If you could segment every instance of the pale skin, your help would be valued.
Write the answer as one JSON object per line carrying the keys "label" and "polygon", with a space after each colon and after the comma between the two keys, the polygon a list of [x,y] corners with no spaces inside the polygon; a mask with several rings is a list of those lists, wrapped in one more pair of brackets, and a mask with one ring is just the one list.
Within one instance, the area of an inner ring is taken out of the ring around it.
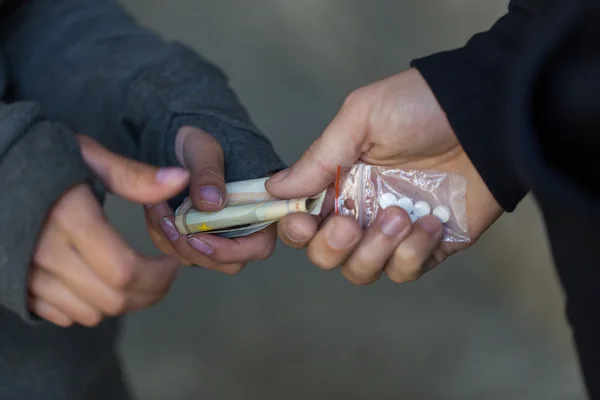
{"label": "pale skin", "polygon": [[[160,300],[166,293],[177,273],[179,262],[173,256],[146,257],[133,250],[108,221],[99,202],[87,184],[79,184],[67,191],[58,201],[50,213],[33,256],[29,279],[29,304],[32,312],[57,325],[65,327],[76,323],[90,327],[98,324],[106,317],[146,307]],[[79,140],[84,158],[102,179],[111,192],[128,200],[140,203],[163,200],[171,197],[185,188],[189,179],[189,172],[179,168],[159,169],[121,157],[108,151],[89,138],[81,136]]]}
{"label": "pale skin", "polygon": [[103,319],[147,307],[161,300],[168,292],[182,263],[199,265],[228,274],[238,273],[248,261],[263,259],[270,256],[275,246],[276,232],[275,226],[245,238],[233,240],[199,235],[192,236],[203,241],[199,252],[186,236],[172,236],[173,231],[161,232],[165,220],[173,222],[173,213],[166,202],[190,185],[190,195],[196,207],[209,211],[223,208],[223,202],[215,202],[214,189],[224,198],[225,190],[222,149],[216,140],[205,131],[185,126],[178,133],[176,140],[177,154],[180,162],[185,168],[158,168],[122,157],[107,150],[86,136],[78,136],[84,159],[114,195],[145,206],[147,227],[154,242],[166,255],[158,257],[146,257],[133,250],[108,221],[100,204],[87,184],[76,185],[62,196],[50,212],[33,257],[29,277],[29,307],[33,313],[46,320],[62,327],[78,324],[90,327],[98,325]]}
{"label": "pale skin", "polygon": [[[34,313],[60,326],[68,326],[74,323],[95,327],[102,319],[154,304],[166,295],[176,275],[179,263],[199,265],[228,274],[239,273],[247,262],[269,258],[275,246],[276,230],[272,227],[244,238],[228,239],[206,235],[183,236],[173,230],[173,212],[165,202],[189,185],[191,198],[197,208],[208,211],[220,210],[225,204],[224,162],[222,149],[213,137],[197,128],[181,128],[176,140],[177,159],[184,168],[159,169],[117,156],[85,137],[80,138],[84,158],[114,194],[145,205],[146,220],[152,240],[167,256],[151,258],[140,255],[128,246],[106,219],[101,207],[88,186],[79,184],[63,195],[50,214],[34,255],[30,277],[30,308]],[[501,210],[459,144],[441,108],[424,80],[416,70],[410,70],[356,90],[349,96],[338,114],[320,137],[291,168],[276,175],[268,181],[267,188],[275,196],[286,198],[310,196],[330,187],[334,181],[338,165],[351,165],[358,161],[399,168],[436,169],[458,173],[468,178],[467,205],[469,228],[473,242],[502,214]],[[323,269],[341,268],[343,275],[353,283],[361,285],[375,282],[384,274],[397,283],[413,281],[467,245],[441,243],[441,224],[434,216],[424,217],[412,226],[408,215],[399,207],[390,207],[381,214],[375,224],[363,232],[351,218],[332,215],[331,205],[318,217],[296,214],[284,218],[277,226],[280,239],[293,248],[308,247],[309,260]]]}
{"label": "pale skin", "polygon": [[[359,161],[371,164],[406,169],[433,169],[452,172],[465,176],[469,182],[466,197],[469,229],[473,244],[488,227],[502,214],[502,210],[491,194],[460,145],[443,111],[426,82],[417,70],[412,69],[358,89],[349,96],[337,115],[323,133],[292,167],[273,176],[267,183],[267,188],[275,197],[294,198],[313,195],[330,187],[334,182],[338,165],[349,166]],[[421,218],[413,226],[405,211],[397,207],[389,207],[379,214],[375,223],[363,232],[355,221],[348,217],[333,215],[333,208],[330,204],[319,217],[300,214],[289,215],[278,223],[278,234],[283,242],[294,248],[307,247],[308,258],[321,269],[340,268],[343,275],[354,284],[363,285],[375,282],[384,274],[397,284],[413,281],[434,268],[455,252],[465,249],[469,245],[442,243],[441,223],[434,215]]]}

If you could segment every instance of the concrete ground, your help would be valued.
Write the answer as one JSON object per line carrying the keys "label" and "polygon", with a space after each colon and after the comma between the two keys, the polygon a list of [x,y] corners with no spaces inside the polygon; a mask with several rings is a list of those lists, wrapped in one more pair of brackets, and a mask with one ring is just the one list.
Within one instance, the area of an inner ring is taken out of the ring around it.
{"label": "concrete ground", "polygon": [[[384,280],[368,288],[350,286],[337,272],[321,272],[309,264],[303,252],[280,247],[269,261],[253,264],[239,276],[229,277],[199,269],[186,269],[165,302],[154,308],[129,316],[122,347],[132,385],[141,400],[251,399],[274,399],[549,400],[575,399],[581,397],[582,389],[568,329],[563,318],[561,294],[551,265],[539,214],[529,199],[513,215],[505,217],[472,249],[457,255],[417,283],[398,286]],[[223,67],[259,126],[267,133],[286,162],[293,162],[320,133],[351,89],[406,68],[409,59],[442,49],[460,46],[472,33],[488,28],[505,10],[505,2],[492,0],[216,0],[125,0],[125,5],[143,22],[168,37],[183,40]],[[107,207],[113,221],[139,249],[149,253],[154,251],[143,229],[142,208],[112,200]]]}

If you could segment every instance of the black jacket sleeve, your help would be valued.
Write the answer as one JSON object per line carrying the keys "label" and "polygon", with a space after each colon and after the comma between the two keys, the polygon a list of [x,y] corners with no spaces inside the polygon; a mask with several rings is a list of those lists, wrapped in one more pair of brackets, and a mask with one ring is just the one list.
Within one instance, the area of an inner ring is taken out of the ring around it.
{"label": "black jacket sleeve", "polygon": [[528,46],[511,88],[508,104],[508,122],[507,131],[509,154],[522,181],[530,188],[542,211],[559,277],[565,293],[568,320],[571,326],[585,382],[591,399],[600,399],[600,319],[598,311],[600,304],[600,263],[597,250],[600,237],[600,171],[598,154],[600,154],[600,106],[597,100],[600,87],[600,4],[596,0],[555,1],[534,28],[536,33]]}
{"label": "black jacket sleeve", "polygon": [[541,7],[541,0],[512,0],[509,5],[509,12],[504,16],[488,31],[475,35],[464,47],[454,50],[442,52],[412,61],[411,65],[419,70],[429,84],[446,114],[464,149],[500,205],[507,211],[512,211],[528,191],[520,181],[517,174],[508,157],[504,134],[506,87],[513,77],[516,64],[520,58],[526,39],[528,29]]}
{"label": "black jacket sleeve", "polygon": [[465,47],[416,60],[412,63],[424,76],[437,96],[465,150],[497,199],[506,210],[512,210],[528,189],[532,192],[541,208],[558,274],[565,293],[568,319],[572,329],[581,367],[590,398],[600,400],[600,319],[597,311],[600,304],[600,265],[597,252],[600,224],[600,169],[597,162],[600,149],[600,108],[597,101],[600,85],[600,4],[595,0],[548,0],[544,2],[512,0],[508,13],[487,32],[474,36]]}

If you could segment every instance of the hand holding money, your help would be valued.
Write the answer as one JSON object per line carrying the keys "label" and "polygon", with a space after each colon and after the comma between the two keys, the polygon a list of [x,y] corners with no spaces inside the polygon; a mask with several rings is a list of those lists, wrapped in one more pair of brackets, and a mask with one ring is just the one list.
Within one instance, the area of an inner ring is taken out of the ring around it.
{"label": "hand holding money", "polygon": [[[198,266],[230,275],[241,272],[248,262],[266,259],[271,255],[276,244],[276,225],[271,225],[250,235],[242,237],[228,238],[213,234],[198,233],[194,234],[181,234],[176,226],[174,211],[167,202],[156,204],[150,204],[145,207],[146,222],[151,239],[157,248],[163,253],[177,255],[182,264]],[[182,127],[177,134],[175,146],[177,162],[191,173],[189,190],[187,194],[190,198],[194,209],[206,212],[217,212],[227,205],[227,190],[225,182],[225,156],[220,144],[212,135],[199,129],[191,127]],[[248,173],[257,173],[257,168],[253,167]],[[244,157],[235,159],[240,163],[244,163]],[[265,169],[264,176],[271,173]],[[264,183],[259,192],[264,192]]]}
{"label": "hand holding money", "polygon": [[290,200],[281,200],[270,195],[265,188],[265,184],[268,178],[257,179],[230,183],[226,185],[227,201],[225,208],[215,212],[203,212],[196,209],[188,197],[175,212],[175,224],[180,234],[207,233],[229,238],[246,236],[263,229],[291,213],[306,213],[317,216],[321,211],[322,206],[325,199],[326,191],[324,191],[317,196]]}

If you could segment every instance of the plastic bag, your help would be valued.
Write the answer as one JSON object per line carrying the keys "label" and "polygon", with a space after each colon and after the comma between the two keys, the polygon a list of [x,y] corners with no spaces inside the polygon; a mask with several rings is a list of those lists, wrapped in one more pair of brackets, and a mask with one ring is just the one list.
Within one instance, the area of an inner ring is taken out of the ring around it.
{"label": "plastic bag", "polygon": [[468,229],[466,209],[466,198],[467,179],[455,174],[431,170],[403,170],[365,164],[356,164],[346,171],[338,170],[338,178],[336,182],[336,214],[353,216],[363,229],[369,226],[375,221],[378,211],[393,205],[401,207],[408,212],[413,222],[422,216],[432,214],[437,216],[443,222],[443,241],[469,243],[470,239]]}

